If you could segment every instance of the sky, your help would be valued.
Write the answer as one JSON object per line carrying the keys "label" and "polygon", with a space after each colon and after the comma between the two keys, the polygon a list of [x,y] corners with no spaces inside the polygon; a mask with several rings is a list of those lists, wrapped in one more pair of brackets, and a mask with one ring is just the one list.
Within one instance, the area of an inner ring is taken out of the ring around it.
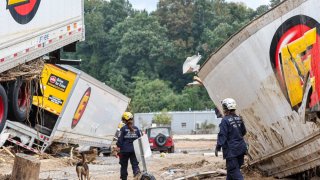
{"label": "sky", "polygon": [[[154,11],[156,8],[158,0],[129,0],[131,4],[132,4],[134,9],[142,10],[145,9],[149,12]],[[252,8],[255,9],[261,5],[268,5],[270,1],[271,0],[225,0],[228,2],[244,2],[247,6]]]}

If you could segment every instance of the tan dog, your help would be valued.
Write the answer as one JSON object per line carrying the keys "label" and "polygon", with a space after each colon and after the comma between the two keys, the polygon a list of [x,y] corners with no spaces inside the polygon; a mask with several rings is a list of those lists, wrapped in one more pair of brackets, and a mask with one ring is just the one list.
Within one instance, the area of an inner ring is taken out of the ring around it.
{"label": "tan dog", "polygon": [[119,158],[120,149],[116,146],[111,146],[111,156],[116,156],[114,157]]}
{"label": "tan dog", "polygon": [[76,170],[79,180],[89,180],[89,169],[88,165],[86,161],[85,154],[83,153],[81,153],[82,159],[81,161],[77,163],[76,168]]}

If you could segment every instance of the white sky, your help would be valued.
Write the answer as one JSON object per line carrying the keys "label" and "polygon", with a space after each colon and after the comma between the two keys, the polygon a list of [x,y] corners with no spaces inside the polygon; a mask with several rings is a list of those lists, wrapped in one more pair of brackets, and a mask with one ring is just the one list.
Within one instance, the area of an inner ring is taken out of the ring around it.
{"label": "white sky", "polygon": [[[142,10],[145,9],[149,12],[153,11],[157,8],[156,7],[158,0],[129,0],[132,5],[134,9]],[[255,9],[261,5],[268,5],[270,1],[271,0],[225,0],[228,2],[244,2],[247,6],[252,8]]]}

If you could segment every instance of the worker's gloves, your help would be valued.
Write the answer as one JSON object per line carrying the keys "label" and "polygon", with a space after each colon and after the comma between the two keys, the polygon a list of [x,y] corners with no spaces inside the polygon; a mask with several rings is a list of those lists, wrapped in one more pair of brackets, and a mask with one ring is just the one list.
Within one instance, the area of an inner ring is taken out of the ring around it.
{"label": "worker's gloves", "polygon": [[219,149],[215,148],[215,156],[218,157],[218,150]]}
{"label": "worker's gloves", "polygon": [[221,151],[221,146],[217,145],[215,148],[215,156],[218,157],[218,152]]}

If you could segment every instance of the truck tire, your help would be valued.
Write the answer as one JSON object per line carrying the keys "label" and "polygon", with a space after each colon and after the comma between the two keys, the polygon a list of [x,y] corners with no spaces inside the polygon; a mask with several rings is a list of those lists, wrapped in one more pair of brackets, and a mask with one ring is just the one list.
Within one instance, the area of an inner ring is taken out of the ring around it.
{"label": "truck tire", "polygon": [[0,133],[1,133],[3,129],[7,118],[8,108],[8,100],[6,92],[2,85],[0,85]]}
{"label": "truck tire", "polygon": [[155,141],[158,146],[161,147],[165,145],[167,141],[167,137],[166,136],[162,134],[158,134],[155,138]]}
{"label": "truck tire", "polygon": [[19,77],[16,81],[12,81],[8,86],[8,109],[9,107],[8,113],[8,117],[9,119],[14,121],[23,122],[28,116],[31,108],[33,95],[33,90],[32,83],[30,83],[26,81],[24,81],[20,78]]}

